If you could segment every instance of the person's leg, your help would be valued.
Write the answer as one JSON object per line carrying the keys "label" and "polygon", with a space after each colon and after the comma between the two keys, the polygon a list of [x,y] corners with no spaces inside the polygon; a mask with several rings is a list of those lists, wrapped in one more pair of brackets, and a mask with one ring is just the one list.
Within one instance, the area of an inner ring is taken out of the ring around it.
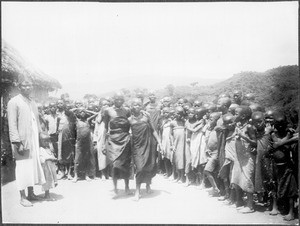
{"label": "person's leg", "polygon": [[295,219],[294,212],[294,200],[293,198],[289,198],[289,211],[288,215],[283,216],[283,219],[287,221],[290,221]]}
{"label": "person's leg", "polygon": [[166,172],[165,178],[167,178],[171,175],[169,163],[169,160],[165,158],[164,161],[165,168]]}
{"label": "person's leg", "polygon": [[185,186],[187,187],[191,185],[191,180],[190,179],[191,175],[190,174],[192,173],[187,173],[186,175],[186,179]]}
{"label": "person's leg", "polygon": [[129,178],[125,178],[127,179],[124,179],[125,185],[125,192],[128,196],[130,194],[129,183]]}
{"label": "person's leg", "polygon": [[246,213],[250,213],[254,212],[253,201],[253,193],[251,193],[247,192],[247,204],[245,208],[244,206],[244,208],[240,210],[240,212],[246,214]]}
{"label": "person's leg", "polygon": [[73,181],[75,184],[78,180],[78,165],[75,161],[74,168],[74,176]]}
{"label": "person's leg", "polygon": [[203,174],[204,167],[202,166],[198,166],[198,167],[197,171],[198,169],[199,180],[200,185],[199,188],[200,190],[205,189],[204,178],[204,172]]}
{"label": "person's leg", "polygon": [[212,176],[211,172],[204,170],[204,174],[208,179],[213,189],[213,195],[216,196],[218,195],[220,191],[217,186],[213,176]]}
{"label": "person's leg", "polygon": [[280,213],[278,209],[276,194],[275,192],[272,192],[272,211],[268,214],[273,215],[278,215]]}
{"label": "person's leg", "polygon": [[66,169],[67,167],[67,176],[68,180],[72,180],[73,179],[71,175],[71,164],[67,164]]}
{"label": "person's leg", "polygon": [[151,188],[150,183],[146,183],[146,191],[148,194],[152,193],[152,192]]}
{"label": "person's leg", "polygon": [[47,201],[56,201],[56,199],[50,196],[50,192],[51,191],[47,190],[46,189],[44,199]]}
{"label": "person's leg", "polygon": [[136,183],[136,188],[134,200],[137,201],[139,200],[141,196],[140,195],[140,190],[141,184],[140,183]]}
{"label": "person's leg", "polygon": [[41,200],[40,199],[40,198],[34,194],[33,187],[31,186],[29,187],[28,188],[28,198],[27,199],[31,201]]}
{"label": "person's leg", "polygon": [[85,180],[87,181],[91,181],[91,179],[88,174],[88,172],[85,172]]}
{"label": "person's leg", "polygon": [[229,199],[230,195],[229,181],[226,177],[224,180],[223,178],[223,182],[225,190],[225,195],[218,198],[219,201],[223,201],[227,199]]}
{"label": "person's leg", "polygon": [[20,195],[21,199],[20,200],[20,204],[25,207],[29,207],[34,205],[27,199],[25,194],[25,190],[20,190]]}

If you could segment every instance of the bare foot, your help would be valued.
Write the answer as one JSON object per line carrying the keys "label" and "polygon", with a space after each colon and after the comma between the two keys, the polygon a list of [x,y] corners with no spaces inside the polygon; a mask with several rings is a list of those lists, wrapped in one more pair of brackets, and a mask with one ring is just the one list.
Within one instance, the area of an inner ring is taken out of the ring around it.
{"label": "bare foot", "polygon": [[44,199],[46,201],[55,201],[57,200],[49,195],[47,196],[45,196]]}
{"label": "bare foot", "polygon": [[33,205],[31,202],[24,198],[21,198],[20,203],[22,206],[27,207],[32,207]]}
{"label": "bare foot", "polygon": [[240,208],[239,212],[245,214],[249,213],[253,213],[254,211],[253,207],[252,209],[248,207],[245,207],[241,209]]}
{"label": "bare foot", "polygon": [[142,196],[138,193],[136,193],[133,199],[135,201],[139,201],[139,200],[141,197]]}
{"label": "bare foot", "polygon": [[283,219],[286,221],[290,221],[295,219],[294,214],[289,214],[284,216],[283,215]]}
{"label": "bare foot", "polygon": [[125,194],[128,195],[132,195],[133,194],[130,190],[129,188],[125,188]]}
{"label": "bare foot", "polygon": [[225,201],[226,200],[225,196],[222,196],[218,198],[218,201]]}
{"label": "bare foot", "polygon": [[147,194],[151,194],[152,192],[150,185],[146,185],[146,192]]}
{"label": "bare foot", "polygon": [[76,176],[75,175],[72,181],[74,183],[76,183],[78,181],[78,177]]}
{"label": "bare foot", "polygon": [[112,198],[113,199],[119,198],[118,197],[118,189],[114,189],[114,194]]}
{"label": "bare foot", "polygon": [[269,214],[274,216],[279,214],[280,213],[276,208],[275,210],[273,209]]}
{"label": "bare foot", "polygon": [[92,180],[89,178],[90,177],[86,175],[85,178],[85,180],[90,182]]}

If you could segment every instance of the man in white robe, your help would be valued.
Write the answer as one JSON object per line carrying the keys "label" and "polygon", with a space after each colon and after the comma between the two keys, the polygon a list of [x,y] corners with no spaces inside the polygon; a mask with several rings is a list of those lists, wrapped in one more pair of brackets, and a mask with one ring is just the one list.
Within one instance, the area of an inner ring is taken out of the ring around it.
{"label": "man in white robe", "polygon": [[[20,94],[12,98],[8,103],[8,117],[10,141],[12,145],[13,155],[16,161],[16,168],[15,170],[17,187],[20,192],[21,197],[20,204],[26,207],[32,206],[31,201],[40,199],[33,193],[33,186],[37,184],[41,185],[45,183],[45,179],[39,156],[39,132],[40,128],[37,107],[35,102],[29,97],[32,90],[32,82],[24,79],[19,84]],[[28,190],[28,195],[26,198],[25,191],[26,187]]]}

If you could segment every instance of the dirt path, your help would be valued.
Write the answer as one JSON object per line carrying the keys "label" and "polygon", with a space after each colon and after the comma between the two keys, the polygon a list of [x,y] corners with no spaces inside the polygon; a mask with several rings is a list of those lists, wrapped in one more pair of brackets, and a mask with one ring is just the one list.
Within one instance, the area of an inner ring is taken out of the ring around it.
{"label": "dirt path", "polygon": [[[133,196],[126,196],[124,193],[124,185],[123,181],[119,181],[120,196],[117,200],[112,199],[112,181],[94,180],[90,182],[83,181],[79,181],[75,184],[70,181],[66,180],[59,181],[58,187],[52,190],[51,194],[58,200],[54,202],[36,202],[33,207],[25,208],[19,204],[19,195],[14,181],[2,186],[2,217],[3,223],[101,223],[115,223],[120,224],[127,223],[178,224],[285,224],[298,224],[298,220],[287,222],[283,221],[282,216],[270,216],[268,211],[262,212],[257,211],[251,214],[239,214],[235,208],[230,208],[217,200],[217,198],[208,197],[207,191],[199,190],[194,187],[187,188],[182,185],[173,183],[159,175],[154,178],[152,183],[153,193],[149,195],[145,194],[145,186],[142,187],[142,197],[139,202],[133,201]],[[36,185],[35,192],[38,195],[43,195],[40,187]],[[134,192],[134,181],[130,181],[130,189]]]}

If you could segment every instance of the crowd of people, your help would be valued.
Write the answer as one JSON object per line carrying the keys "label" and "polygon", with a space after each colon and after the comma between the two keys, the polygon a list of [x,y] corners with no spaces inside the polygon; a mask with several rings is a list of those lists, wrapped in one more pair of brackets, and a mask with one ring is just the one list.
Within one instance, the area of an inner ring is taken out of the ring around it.
{"label": "crowd of people", "polygon": [[[120,178],[125,180],[125,193],[130,193],[129,180],[135,178],[136,185],[135,200],[139,200],[141,196],[140,187],[145,182],[147,193],[151,192],[151,180],[157,174],[162,174],[166,179],[187,187],[194,186],[200,189],[211,188],[209,194],[225,204],[237,208],[240,213],[253,213],[256,205],[268,206],[271,215],[283,214],[286,221],[295,219],[295,207],[298,203],[298,124],[294,125],[289,123],[286,116],[279,110],[264,109],[261,105],[255,102],[255,95],[250,93],[243,96],[240,90],[230,94],[221,94],[216,102],[203,103],[197,100],[189,101],[184,97],[174,101],[171,97],[165,97],[158,101],[154,92],[149,92],[147,102],[140,95],[125,102],[124,96],[118,92],[113,98],[90,99],[86,102],[70,100],[68,95],[64,95],[56,102],[37,106],[38,113],[34,110],[24,87],[25,83],[21,83],[19,100],[13,98],[8,105],[8,111],[11,143],[20,155],[20,146],[25,145],[40,145],[37,154],[41,158],[29,157],[36,160],[34,164],[39,171],[33,169],[35,176],[28,185],[20,182],[24,176],[23,165],[16,164],[16,177],[21,195],[21,205],[30,206],[30,201],[35,199],[32,186],[36,184],[42,184],[45,191],[45,197],[51,201],[49,190],[57,185],[57,180],[68,179],[75,183],[80,179],[91,180],[100,178],[105,179],[112,178],[114,189],[114,198],[119,197],[117,182]],[[37,120],[35,130],[39,130],[39,140],[31,141],[38,131],[30,131],[29,141],[23,144],[20,138],[24,133],[14,127],[19,122],[27,132],[31,120]],[[23,108],[26,101],[26,121],[16,117],[25,117],[16,113],[17,101],[24,101],[19,105]],[[25,195],[25,187],[29,187],[27,199]],[[23,160],[17,156],[16,160]]]}

